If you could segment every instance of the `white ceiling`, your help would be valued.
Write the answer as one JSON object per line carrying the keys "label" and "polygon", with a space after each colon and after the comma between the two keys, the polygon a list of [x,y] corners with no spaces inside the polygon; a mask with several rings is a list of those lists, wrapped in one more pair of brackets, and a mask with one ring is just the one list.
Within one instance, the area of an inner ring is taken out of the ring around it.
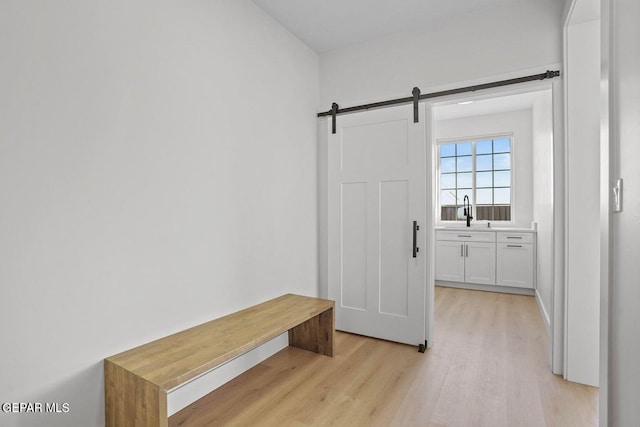
{"label": "white ceiling", "polygon": [[477,9],[489,8],[522,1],[542,1],[540,0],[396,0],[390,1],[350,0],[252,0],[259,6],[296,36],[317,52],[324,52],[340,48],[348,45],[378,38],[395,33],[422,28],[447,20],[454,16],[471,12]]}

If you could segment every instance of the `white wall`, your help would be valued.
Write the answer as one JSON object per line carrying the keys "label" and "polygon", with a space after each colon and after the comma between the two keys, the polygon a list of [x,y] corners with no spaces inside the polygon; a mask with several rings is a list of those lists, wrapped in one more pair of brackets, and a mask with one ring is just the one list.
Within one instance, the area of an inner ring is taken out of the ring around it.
{"label": "white wall", "polygon": [[[524,110],[436,121],[434,125],[435,140],[462,139],[477,136],[513,133],[512,158],[513,166],[513,189],[512,193],[513,215],[510,226],[527,228],[531,227],[532,215],[532,190],[533,186],[532,161],[532,109]],[[501,226],[500,222],[494,222],[493,226]]]}
{"label": "white wall", "polygon": [[532,191],[533,207],[533,220],[537,225],[537,255],[537,271],[536,296],[541,308],[546,329],[550,333],[550,322],[552,314],[552,306],[554,254],[553,184],[553,128],[552,95],[551,90],[536,92],[532,112],[533,148],[532,152],[533,172],[533,187]]}
{"label": "white wall", "polygon": [[590,21],[569,26],[567,30],[567,143],[566,182],[567,186],[566,263],[566,281],[567,303],[566,316],[567,342],[565,351],[566,365],[565,377],[569,380],[591,385],[598,385],[599,363],[599,309],[600,290],[599,286],[600,270],[600,197],[599,193],[600,139],[600,115],[597,106],[600,101],[600,86],[599,21]]}
{"label": "white wall", "polygon": [[323,111],[329,110],[333,101],[345,107],[365,102],[411,96],[412,87],[417,86],[425,93],[428,89],[503,75],[521,76],[521,71],[560,63],[562,56],[561,21],[562,3],[555,0],[539,0],[534,2],[522,1],[495,8],[479,8],[474,12],[445,21],[438,25],[399,34],[321,54],[320,71],[321,84],[320,107]]}
{"label": "white wall", "polygon": [[248,0],[200,1],[28,1],[0,1],[0,94],[0,281],[2,293],[0,300],[0,402],[68,402],[71,412],[45,418],[31,414],[0,414],[0,425],[94,426],[103,424],[102,359],[118,352],[287,292],[317,295],[317,179],[316,114],[318,103],[318,56]]}
{"label": "white wall", "polygon": [[[640,3],[636,0],[603,0],[603,42],[604,76],[609,78],[604,83],[609,128],[604,129],[611,150],[607,147],[613,179],[624,178],[622,212],[610,214],[612,244],[609,251],[611,272],[608,288],[604,289],[608,304],[608,335],[605,345],[608,351],[608,381],[606,396],[600,401],[608,403],[607,417],[600,425],[613,427],[634,426],[640,425],[640,406],[637,401],[640,388],[640,365],[637,358],[640,353],[640,340],[638,330],[640,323],[640,310],[637,305],[640,300],[638,243],[640,239],[640,188],[640,145],[637,138],[640,133],[640,52],[637,47],[640,36]],[[613,184],[606,176],[604,184],[608,191],[602,201],[608,205]]]}

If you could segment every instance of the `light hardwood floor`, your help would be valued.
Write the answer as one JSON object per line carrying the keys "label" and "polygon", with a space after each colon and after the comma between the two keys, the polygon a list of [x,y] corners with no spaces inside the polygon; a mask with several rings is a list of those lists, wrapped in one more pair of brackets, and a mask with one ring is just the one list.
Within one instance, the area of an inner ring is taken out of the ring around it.
{"label": "light hardwood floor", "polygon": [[534,297],[437,287],[436,292],[435,317],[435,345],[423,355],[415,347],[344,333],[337,333],[334,359],[291,347],[282,351],[200,400],[198,404],[216,408],[205,418],[195,418],[186,410],[175,415],[169,425],[246,426],[484,426],[578,426],[597,426],[597,389],[565,381],[549,372],[549,343]]}

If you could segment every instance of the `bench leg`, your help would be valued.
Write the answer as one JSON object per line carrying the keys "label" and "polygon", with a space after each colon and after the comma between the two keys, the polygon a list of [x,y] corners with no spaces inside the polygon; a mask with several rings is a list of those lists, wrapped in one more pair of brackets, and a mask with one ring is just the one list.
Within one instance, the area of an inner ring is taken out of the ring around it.
{"label": "bench leg", "polygon": [[105,393],[105,427],[168,427],[167,408],[167,396],[165,391],[124,369],[117,365],[105,360],[104,365]]}
{"label": "bench leg", "polygon": [[334,317],[334,310],[330,309],[289,330],[289,345],[328,356],[333,357],[334,351],[333,347],[335,330]]}

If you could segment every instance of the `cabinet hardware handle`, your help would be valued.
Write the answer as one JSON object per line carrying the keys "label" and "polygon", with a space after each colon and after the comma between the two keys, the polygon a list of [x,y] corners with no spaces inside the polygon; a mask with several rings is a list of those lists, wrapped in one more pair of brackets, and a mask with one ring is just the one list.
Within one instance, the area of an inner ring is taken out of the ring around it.
{"label": "cabinet hardware handle", "polygon": [[471,237],[473,236],[469,235],[458,235],[458,237],[472,238]]}
{"label": "cabinet hardware handle", "polygon": [[468,245],[465,245],[466,251],[466,257],[468,257],[469,249]]}
{"label": "cabinet hardware handle", "polygon": [[417,258],[417,252],[419,252],[419,248],[417,246],[417,231],[419,230],[419,226],[417,225],[417,221],[413,221],[413,258]]}
{"label": "cabinet hardware handle", "polygon": [[462,244],[460,245],[461,249],[461,255],[459,256],[464,257],[464,245]]}
{"label": "cabinet hardware handle", "polygon": [[505,238],[510,239],[522,239],[522,236],[508,236]]}
{"label": "cabinet hardware handle", "polygon": [[521,248],[523,246],[521,245],[507,245],[507,247],[517,248]]}

